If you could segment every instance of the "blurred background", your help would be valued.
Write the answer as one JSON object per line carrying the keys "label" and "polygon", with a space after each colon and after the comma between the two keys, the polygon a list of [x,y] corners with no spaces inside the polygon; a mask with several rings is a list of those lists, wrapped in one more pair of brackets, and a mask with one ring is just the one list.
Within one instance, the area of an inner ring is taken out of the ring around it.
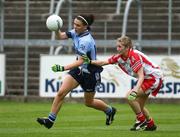
{"label": "blurred background", "polygon": [[71,30],[74,17],[80,14],[93,14],[95,17],[95,21],[91,29],[93,35],[96,41],[97,50],[99,54],[107,55],[115,52],[115,40],[122,35],[127,35],[132,38],[137,48],[148,55],[159,55],[170,56],[174,55],[179,56],[180,50],[180,0],[99,0],[0,0],[0,53],[5,54],[6,58],[5,65],[5,92],[4,97],[11,98],[12,96],[25,97],[39,97],[40,54],[58,55],[62,53],[68,55],[72,53],[71,47],[72,43],[68,40],[59,41],[55,40],[54,34],[49,31],[46,27],[46,18],[53,13],[59,14],[64,22],[63,31]]}

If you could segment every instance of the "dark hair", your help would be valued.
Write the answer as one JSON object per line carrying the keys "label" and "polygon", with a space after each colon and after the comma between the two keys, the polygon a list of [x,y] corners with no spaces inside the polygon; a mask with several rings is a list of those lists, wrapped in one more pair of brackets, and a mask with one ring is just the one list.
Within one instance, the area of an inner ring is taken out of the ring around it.
{"label": "dark hair", "polygon": [[90,26],[93,24],[94,20],[94,15],[90,14],[91,15],[79,15],[75,18],[79,20],[84,24],[82,25],[87,25],[88,26],[87,29],[90,30]]}

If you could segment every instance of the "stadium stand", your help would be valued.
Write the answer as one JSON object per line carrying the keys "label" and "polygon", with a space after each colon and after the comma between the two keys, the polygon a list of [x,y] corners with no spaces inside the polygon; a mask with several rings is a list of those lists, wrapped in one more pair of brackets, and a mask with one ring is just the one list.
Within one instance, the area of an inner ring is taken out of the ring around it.
{"label": "stadium stand", "polygon": [[[5,8],[5,15],[4,40],[12,40],[11,44],[5,44],[4,48],[4,52],[6,55],[6,95],[23,95],[24,89],[24,47],[23,43],[25,36],[25,0],[5,0],[4,6]],[[121,7],[120,15],[115,15],[117,0],[72,0],[73,17],[81,13],[86,14],[94,14],[96,19],[92,27],[92,31],[95,39],[100,40],[111,40],[115,39],[121,35],[122,28],[123,16],[126,0],[123,0]],[[168,1],[160,0],[142,0],[143,13],[143,17],[142,36],[143,40],[168,40]],[[50,4],[50,0],[30,0],[30,6],[29,39],[32,40],[44,40],[50,39],[51,33],[46,29],[45,22],[47,16],[48,16]],[[49,44],[41,46],[31,44],[29,47],[28,89],[28,95],[38,95],[39,85],[39,60],[40,54],[49,54]],[[172,29],[172,39],[176,40],[180,39],[180,29],[179,25],[180,21],[179,15],[180,11],[180,0],[173,0],[173,4]],[[133,2],[130,11],[128,20],[127,35],[131,37],[135,40],[137,39],[137,6]],[[68,18],[68,7],[67,3],[63,3],[62,10],[61,8],[60,15],[64,21],[64,25],[63,30],[67,30]],[[155,51],[152,47],[147,47],[149,52],[155,52],[157,49],[161,49],[162,53],[168,51],[160,47],[163,46],[158,43],[155,47]],[[180,49],[176,47],[173,53],[178,53]],[[55,4],[57,6],[57,0]],[[102,45],[96,45],[99,46],[104,46]]]}

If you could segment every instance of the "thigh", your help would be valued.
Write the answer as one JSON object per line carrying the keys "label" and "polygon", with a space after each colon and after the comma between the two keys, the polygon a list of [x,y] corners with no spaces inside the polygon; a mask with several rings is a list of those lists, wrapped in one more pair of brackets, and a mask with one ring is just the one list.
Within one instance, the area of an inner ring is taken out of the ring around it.
{"label": "thigh", "polygon": [[63,81],[61,86],[60,87],[60,88],[58,92],[62,92],[67,94],[69,92],[73,89],[77,87],[79,84],[72,76],[68,74],[69,75],[66,75]]}

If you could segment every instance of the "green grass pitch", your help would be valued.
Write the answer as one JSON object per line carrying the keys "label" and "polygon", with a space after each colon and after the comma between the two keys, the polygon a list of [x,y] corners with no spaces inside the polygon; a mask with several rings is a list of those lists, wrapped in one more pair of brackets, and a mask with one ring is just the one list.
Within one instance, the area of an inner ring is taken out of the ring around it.
{"label": "green grass pitch", "polygon": [[79,104],[67,103],[64,104],[61,111],[58,116],[57,120],[52,129],[47,129],[40,125],[36,122],[36,118],[40,116],[47,116],[49,112],[51,106],[51,102],[47,103],[20,103],[16,102],[0,101],[0,137],[136,137],[180,137],[180,109],[179,105],[175,104],[148,104],[147,107],[150,111],[155,120],[158,127],[158,130],[154,132],[150,132],[138,131],[139,132],[128,131],[134,122],[134,116],[130,108],[127,104],[110,104],[116,107],[118,111],[114,121],[112,125],[108,126],[105,125],[105,114],[101,112],[87,107],[80,103]]}

